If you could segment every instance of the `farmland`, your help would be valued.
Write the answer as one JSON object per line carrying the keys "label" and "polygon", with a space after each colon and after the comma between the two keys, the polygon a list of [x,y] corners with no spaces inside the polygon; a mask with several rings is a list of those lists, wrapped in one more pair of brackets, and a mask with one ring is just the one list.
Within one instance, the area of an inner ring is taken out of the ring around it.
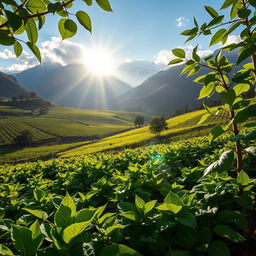
{"label": "farmland", "polygon": [[[250,234],[250,214],[253,206],[253,195],[252,188],[256,185],[255,181],[246,176],[246,180],[232,177],[232,168],[229,164],[224,172],[210,174],[202,178],[204,169],[212,162],[219,158],[221,149],[229,146],[227,140],[218,140],[210,145],[204,138],[125,151],[117,154],[98,154],[66,159],[57,159],[44,162],[27,163],[0,168],[0,187],[1,227],[0,248],[12,255],[29,255],[36,250],[38,255],[78,255],[95,255],[108,256],[120,251],[120,255],[167,255],[210,256],[229,255],[239,256],[248,245],[254,252],[254,241]],[[11,237],[27,246],[23,247],[12,242]],[[243,186],[246,193],[239,195],[239,186]],[[252,158],[247,157],[246,163],[249,167],[252,163]],[[236,204],[240,205],[238,209],[233,209]],[[121,254],[124,250],[128,254]]]}
{"label": "farmland", "polygon": [[[150,132],[148,126],[115,135],[110,137],[104,138],[99,141],[95,143],[90,145],[86,145],[73,150],[61,153],[60,156],[67,157],[79,155],[84,154],[93,153],[101,151],[111,150],[123,148],[131,146],[135,146],[144,145],[150,143],[152,139],[156,136]],[[226,121],[225,118],[220,118],[212,117],[208,119],[204,124],[198,125],[199,121],[204,114],[206,110],[199,110],[175,117],[167,120],[168,126],[168,130],[164,131],[162,134],[163,137],[171,137],[171,140],[180,140],[186,138],[187,134],[191,134],[189,136],[193,137],[206,135],[209,130],[209,128],[218,123],[223,123]]]}
{"label": "farmland", "polygon": [[[64,140],[67,138],[79,139],[79,137],[87,137],[87,138],[107,135],[122,131],[133,127],[133,121],[137,113],[130,113],[115,111],[117,112],[95,111],[88,111],[76,109],[57,107],[53,107],[45,114],[40,115],[19,117],[15,116],[7,116],[7,118],[0,120],[0,144],[4,145],[8,145],[13,143],[14,138],[24,130],[29,130],[32,134],[34,143],[41,143],[47,140]],[[23,110],[4,107],[2,110],[3,112],[11,109],[12,112],[23,113]],[[145,115],[146,119],[152,118],[148,115]],[[26,114],[28,112],[24,110]]]}
{"label": "farmland", "polygon": [[[47,157],[68,157],[75,156],[103,151],[116,150],[150,144],[155,137],[155,135],[149,132],[148,126],[135,129],[104,138],[96,137],[100,135],[105,135],[120,131],[120,129],[124,130],[128,128],[132,128],[132,123],[137,113],[125,112],[86,111],[67,108],[54,108],[45,115],[33,118],[29,117],[15,118],[0,120],[0,126],[2,120],[2,141],[7,144],[12,142],[13,138],[20,132],[25,129],[29,129],[32,133],[35,141],[45,141],[58,139],[56,146],[48,146],[40,145],[26,148],[2,149],[0,157],[0,163],[8,163],[33,160]],[[208,119],[204,124],[198,125],[198,121],[206,111],[201,110],[168,119],[168,129],[161,134],[163,138],[170,138],[171,141],[176,141],[188,138],[202,136],[206,135],[212,125],[220,122],[225,122],[225,119],[218,119],[214,116]],[[62,145],[60,143],[62,139],[67,139],[69,138],[78,139],[80,143],[77,143],[75,147],[69,147],[69,142]],[[145,115],[146,120],[150,120],[151,116]],[[95,134],[97,134],[95,139],[91,141]],[[88,138],[92,143],[86,143]],[[4,128],[9,124],[10,128]]]}

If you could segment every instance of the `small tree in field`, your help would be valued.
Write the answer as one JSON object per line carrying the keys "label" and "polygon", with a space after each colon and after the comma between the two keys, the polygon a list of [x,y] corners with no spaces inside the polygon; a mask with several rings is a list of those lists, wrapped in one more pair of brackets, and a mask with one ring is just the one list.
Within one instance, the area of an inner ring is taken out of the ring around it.
{"label": "small tree in field", "polygon": [[145,121],[143,116],[136,116],[135,120],[134,121],[135,126],[138,127],[139,127],[143,126]]}
{"label": "small tree in field", "polygon": [[23,130],[20,134],[15,137],[17,138],[14,138],[14,143],[20,146],[27,146],[32,144],[33,142],[33,137],[31,131],[27,130]]}
{"label": "small tree in field", "polygon": [[154,133],[158,135],[159,137],[161,133],[161,132],[168,129],[168,123],[167,125],[166,121],[164,117],[155,117],[155,118],[151,120],[149,126],[150,126],[149,128],[152,134],[153,133]]}

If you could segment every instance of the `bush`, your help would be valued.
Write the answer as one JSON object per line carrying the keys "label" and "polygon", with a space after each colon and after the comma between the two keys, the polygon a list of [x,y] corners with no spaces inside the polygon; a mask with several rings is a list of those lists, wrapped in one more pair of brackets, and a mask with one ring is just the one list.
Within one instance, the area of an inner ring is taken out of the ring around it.
{"label": "bush", "polygon": [[19,146],[24,146],[31,145],[33,142],[33,137],[31,131],[27,130],[24,130],[21,132],[22,133],[16,136],[18,137],[14,138],[14,144],[21,145]]}
{"label": "bush", "polygon": [[168,123],[167,125],[166,121],[164,117],[156,117],[150,121],[150,125],[149,130],[150,128],[151,133],[154,133],[160,136],[160,133],[163,131],[168,129]]}

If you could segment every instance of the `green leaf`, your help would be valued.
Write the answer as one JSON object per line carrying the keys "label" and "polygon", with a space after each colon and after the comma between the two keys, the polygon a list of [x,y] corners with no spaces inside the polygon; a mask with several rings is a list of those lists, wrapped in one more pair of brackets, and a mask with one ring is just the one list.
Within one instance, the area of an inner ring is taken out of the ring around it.
{"label": "green leaf", "polygon": [[20,44],[17,40],[13,46],[14,50],[14,51],[17,57],[19,57],[22,53],[23,49],[21,44]]}
{"label": "green leaf", "polygon": [[198,45],[193,49],[192,54],[193,61],[194,59],[196,62],[200,62],[200,57],[197,53]]}
{"label": "green leaf", "polygon": [[120,244],[115,244],[106,247],[101,251],[100,256],[108,256],[112,255],[125,256],[142,256],[142,255],[130,248],[124,245]]}
{"label": "green leaf", "polygon": [[203,123],[212,115],[208,113],[207,113],[203,115],[197,124],[198,124],[198,125]]}
{"label": "green leaf", "polygon": [[221,16],[214,18],[208,25],[209,28],[215,25],[220,24],[223,20],[224,19],[224,15],[221,15]]}
{"label": "green leaf", "polygon": [[11,235],[14,242],[14,246],[17,250],[21,251],[23,256],[24,255],[29,256],[34,254],[43,242],[43,236],[41,233],[38,221],[36,221],[31,225],[30,229],[21,226],[13,225],[12,226]]}
{"label": "green leaf", "polygon": [[108,0],[96,0],[97,4],[104,10],[110,12],[112,12],[113,11],[110,4]]}
{"label": "green leaf", "polygon": [[217,138],[222,135],[225,131],[222,127],[221,125],[217,125],[219,126],[215,126],[210,132],[209,141],[210,143]]}
{"label": "green leaf", "polygon": [[239,124],[237,123],[242,123],[246,121],[251,117],[251,113],[246,109],[245,109],[241,111],[236,114],[234,118],[234,123]]}
{"label": "green leaf", "polygon": [[237,2],[237,0],[225,0],[221,8],[221,9],[225,9]]}
{"label": "green leaf", "polygon": [[222,172],[227,171],[231,168],[234,161],[234,157],[235,157],[233,150],[229,150],[225,152],[224,152],[221,156],[219,160],[213,163],[208,167],[206,168],[204,172],[204,176],[210,174],[208,173],[217,172]]}
{"label": "green leaf", "polygon": [[240,171],[237,178],[238,183],[244,186],[248,185],[251,181],[251,179],[249,177],[244,171]]}
{"label": "green leaf", "polygon": [[46,7],[43,1],[39,0],[29,0],[26,5],[26,6],[31,12],[35,14],[44,12],[46,9]]}
{"label": "green leaf", "polygon": [[157,200],[152,200],[152,201],[145,203],[144,208],[144,212],[147,213],[151,211],[155,206],[157,202]]}
{"label": "green leaf", "polygon": [[38,33],[35,21],[31,18],[30,19],[29,18],[25,24],[25,28],[27,35],[28,40],[32,43],[31,44],[35,45],[36,41],[37,43],[38,37]]}
{"label": "green leaf", "polygon": [[124,217],[133,221],[138,221],[139,219],[139,215],[135,212],[131,211],[127,211],[127,212],[120,213],[119,215]]}
{"label": "green leaf", "polygon": [[184,50],[179,48],[175,48],[177,49],[173,49],[172,52],[175,56],[181,58],[185,58],[186,56],[186,54]]}
{"label": "green leaf", "polygon": [[92,27],[91,20],[88,14],[83,11],[78,11],[76,14],[76,16],[80,24],[86,29],[91,32],[92,31]]}
{"label": "green leaf", "polygon": [[104,233],[105,233],[106,237],[107,236],[113,232],[115,230],[119,229],[123,229],[128,225],[115,224],[117,225],[113,225],[107,228]]}
{"label": "green leaf", "polygon": [[238,65],[239,64],[251,56],[256,50],[256,46],[254,46],[252,47],[243,49],[243,51],[241,52],[239,52],[239,56],[236,64]]}
{"label": "green leaf", "polygon": [[67,193],[65,197],[62,201],[61,204],[55,214],[54,218],[54,222],[58,227],[62,227],[64,228],[68,226],[72,221],[72,219],[76,214],[76,207],[74,202],[71,196]]}
{"label": "green leaf", "polygon": [[42,202],[45,197],[46,193],[42,190],[37,188],[33,190],[33,193],[34,197],[37,201]]}
{"label": "green leaf", "polygon": [[210,97],[215,90],[215,85],[214,83],[210,83],[202,87],[201,91],[200,92],[198,99],[201,99],[206,97]]}
{"label": "green leaf", "polygon": [[194,215],[190,212],[186,210],[187,211],[182,211],[177,218],[177,221],[183,225],[191,228],[195,230],[196,228],[196,219]]}
{"label": "green leaf", "polygon": [[228,247],[225,242],[221,241],[214,241],[214,242],[210,244],[208,248],[208,252],[209,256],[230,256],[230,252]]}
{"label": "green leaf", "polygon": [[135,195],[135,204],[138,208],[142,210],[145,204],[144,200],[142,200],[139,196]]}
{"label": "green leaf", "polygon": [[63,40],[67,38],[71,38],[72,37],[76,34],[77,30],[77,26],[75,22],[74,21],[70,19],[63,18],[59,20],[58,28]]}
{"label": "green leaf", "polygon": [[168,65],[172,65],[183,62],[183,59],[173,59],[175,60],[171,60],[168,64]]}
{"label": "green leaf", "polygon": [[164,202],[168,204],[172,204],[180,206],[183,206],[183,202],[181,198],[176,194],[171,191],[167,194],[167,195],[164,200]]}
{"label": "green leaf", "polygon": [[82,0],[89,6],[93,5],[92,4],[92,0]]}
{"label": "green leaf", "polygon": [[175,214],[177,214],[182,208],[183,207],[178,205],[165,203],[163,204],[162,204],[156,207],[156,209],[157,209],[161,211],[170,211],[174,213]]}
{"label": "green leaf", "polygon": [[38,218],[45,220],[49,217],[48,216],[47,213],[44,212],[40,210],[34,210],[26,208],[21,208],[24,210],[30,213]]}
{"label": "green leaf", "polygon": [[210,45],[211,46],[220,42],[221,42],[222,39],[226,32],[226,29],[221,29],[217,31],[213,36],[211,40]]}
{"label": "green leaf", "polygon": [[28,42],[26,43],[27,45],[34,54],[38,60],[40,63],[41,61],[41,55],[40,51],[37,46],[32,44],[31,42]]}
{"label": "green leaf", "polygon": [[96,209],[83,209],[79,211],[74,218],[74,222],[77,223],[91,221],[94,217],[96,213]]}
{"label": "green leaf", "polygon": [[0,44],[3,45],[8,45],[6,46],[14,45],[15,43],[15,38],[11,36],[8,35],[8,32],[4,31],[5,30],[0,30]]}
{"label": "green leaf", "polygon": [[233,88],[236,94],[236,96],[242,95],[241,94],[246,92],[249,91],[250,87],[248,84],[238,84]]}
{"label": "green leaf", "polygon": [[246,240],[244,237],[229,226],[227,225],[216,225],[213,229],[214,232],[218,235],[222,237],[226,238],[231,241],[236,243],[241,242],[247,241]]}
{"label": "green leaf", "polygon": [[22,25],[22,23],[23,25],[22,20],[20,16],[10,11],[6,10],[5,11],[6,15],[9,23],[14,32],[19,29]]}
{"label": "green leaf", "polygon": [[10,249],[4,245],[0,244],[0,255],[7,256],[14,256],[14,255]]}
{"label": "green leaf", "polygon": [[256,147],[252,146],[247,148],[246,147],[245,151],[256,156]]}
{"label": "green leaf", "polygon": [[231,89],[227,91],[223,91],[220,95],[220,100],[225,103],[231,106],[235,100],[236,98],[236,94],[234,90],[232,89]]}
{"label": "green leaf", "polygon": [[69,226],[64,229],[62,235],[63,241],[67,244],[69,244],[71,241],[73,239],[83,232],[90,224],[90,222],[82,222],[80,223],[76,223]]}
{"label": "green leaf", "polygon": [[216,10],[215,11],[212,7],[208,6],[204,6],[205,10],[209,13],[212,18],[215,18],[219,16],[219,15]]}

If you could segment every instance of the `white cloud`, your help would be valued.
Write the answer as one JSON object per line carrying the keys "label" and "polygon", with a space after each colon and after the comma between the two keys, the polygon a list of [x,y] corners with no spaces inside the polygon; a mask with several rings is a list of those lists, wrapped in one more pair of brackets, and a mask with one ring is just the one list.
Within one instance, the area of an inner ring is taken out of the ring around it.
{"label": "white cloud", "polygon": [[185,17],[178,17],[176,20],[176,26],[178,27],[182,27],[186,26],[186,25],[189,21],[190,20]]}
{"label": "white cloud", "polygon": [[8,49],[4,49],[1,53],[0,51],[0,59],[15,59],[16,57],[16,55],[9,50]]}
{"label": "white cloud", "polygon": [[[42,62],[50,62],[59,63],[63,65],[78,63],[83,62],[85,52],[85,48],[81,45],[67,40],[62,40],[58,37],[52,37],[51,40],[46,41],[42,43],[40,49],[42,57]],[[22,55],[18,59],[9,49],[5,49],[0,52],[0,59],[7,60],[15,60],[19,63],[15,63],[10,66],[6,68],[0,69],[5,72],[19,72],[23,70],[27,69],[39,64],[38,60],[36,58],[32,53],[28,53],[27,51],[23,51]]]}
{"label": "white cloud", "polygon": [[[161,50],[154,58],[156,64],[162,64],[166,65],[172,60],[177,58],[178,57],[174,56],[172,52],[168,50]],[[193,52],[194,46],[192,45],[187,45],[189,46],[185,46],[179,47],[181,46],[177,47],[183,49],[186,53],[187,60],[188,59],[190,59],[192,55],[192,50]],[[208,56],[214,52],[211,50],[204,50],[200,49],[201,47],[199,46],[199,50],[197,52],[200,57],[204,57]]]}
{"label": "white cloud", "polygon": [[225,44],[223,45],[226,46],[234,43],[237,44],[241,42],[241,39],[239,35],[232,35],[228,36],[228,38]]}

